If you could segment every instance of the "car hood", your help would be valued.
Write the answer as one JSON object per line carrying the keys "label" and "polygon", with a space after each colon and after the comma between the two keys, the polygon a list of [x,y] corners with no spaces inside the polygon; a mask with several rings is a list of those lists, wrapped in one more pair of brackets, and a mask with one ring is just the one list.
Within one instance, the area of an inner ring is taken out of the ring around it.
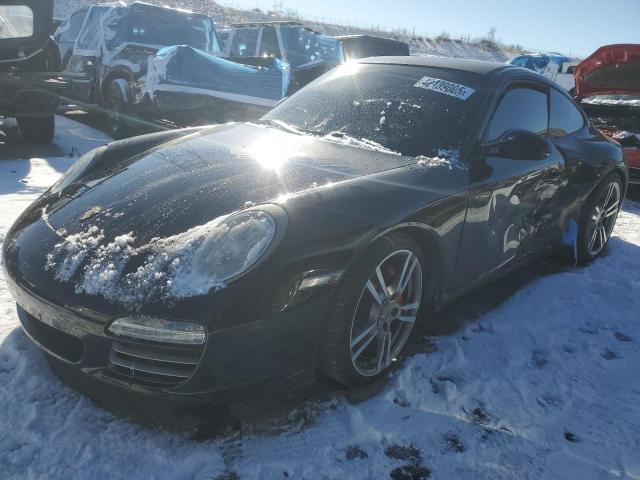
{"label": "car hood", "polygon": [[415,159],[394,154],[351,147],[305,135],[295,134],[257,124],[236,124],[215,127],[187,135],[133,157],[115,161],[97,159],[90,172],[61,193],[47,193],[25,212],[11,229],[5,248],[14,253],[11,263],[22,271],[19,276],[36,285],[72,284],[73,276],[94,257],[100,257],[103,246],[118,255],[129,248],[139,252],[147,246],[161,244],[167,239],[182,241],[181,235],[200,229],[217,218],[247,207],[263,203],[282,203],[284,198],[326,185],[415,163]]}
{"label": "car hood", "polygon": [[581,98],[596,95],[621,94],[628,95],[640,95],[640,44],[615,44],[601,47],[576,67],[574,72],[576,88],[576,97]]}
{"label": "car hood", "polygon": [[306,190],[415,163],[415,159],[394,154],[351,147],[311,136],[294,134],[257,124],[246,123],[220,126],[188,135],[133,157],[118,161],[97,169],[71,186],[63,195],[51,195],[38,207],[46,211],[48,224],[55,230],[78,231],[99,220],[104,223],[105,233],[111,237],[133,231],[144,241],[160,236],[169,236],[246,207],[266,202],[274,202]]}

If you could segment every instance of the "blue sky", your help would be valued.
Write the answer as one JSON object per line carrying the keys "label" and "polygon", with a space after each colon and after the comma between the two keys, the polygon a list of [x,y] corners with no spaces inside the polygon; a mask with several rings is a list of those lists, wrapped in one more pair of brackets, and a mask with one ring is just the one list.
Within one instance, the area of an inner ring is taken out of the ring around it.
{"label": "blue sky", "polygon": [[[399,27],[434,36],[445,30],[453,37],[470,34],[472,38],[485,35],[491,26],[496,26],[497,38],[507,43],[518,43],[528,48],[546,51],[559,51],[585,57],[601,45],[616,43],[640,43],[640,0],[532,0],[528,1],[506,0],[369,0],[365,2],[352,0],[281,0],[285,9],[292,9],[307,17],[360,24],[385,26],[389,29]],[[222,4],[249,8],[258,7],[264,10],[273,8],[274,0],[222,0]]]}

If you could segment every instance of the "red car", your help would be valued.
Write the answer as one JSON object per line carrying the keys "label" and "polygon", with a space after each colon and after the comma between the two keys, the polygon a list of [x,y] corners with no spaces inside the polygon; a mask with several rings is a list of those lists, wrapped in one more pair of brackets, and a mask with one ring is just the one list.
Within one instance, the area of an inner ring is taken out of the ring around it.
{"label": "red car", "polygon": [[625,160],[630,172],[630,183],[640,184],[640,44],[615,44],[601,47],[575,68],[575,96],[595,125],[604,133],[622,144],[625,150]]}

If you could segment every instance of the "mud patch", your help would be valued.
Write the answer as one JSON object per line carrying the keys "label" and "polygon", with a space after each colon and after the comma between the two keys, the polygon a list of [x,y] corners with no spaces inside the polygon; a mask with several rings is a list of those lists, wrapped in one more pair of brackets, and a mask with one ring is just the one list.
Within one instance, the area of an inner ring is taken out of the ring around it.
{"label": "mud patch", "polygon": [[427,468],[423,466],[419,465],[406,465],[406,466],[395,468],[390,474],[390,478],[393,480],[425,480],[431,477],[431,471]]}
{"label": "mud patch", "polygon": [[411,444],[406,446],[402,445],[394,444],[386,448],[384,452],[387,457],[398,460],[409,461],[417,463],[422,461],[422,456],[420,450]]}
{"label": "mud patch", "polygon": [[387,457],[396,460],[400,460],[408,463],[402,466],[393,469],[390,473],[391,480],[424,480],[431,477],[431,471],[422,464],[422,456],[421,451],[412,444],[406,445],[401,445],[396,444],[386,447],[384,452]]}
{"label": "mud patch", "polygon": [[617,340],[621,342],[632,342],[632,337],[628,336],[621,332],[615,332],[614,335]]}
{"label": "mud patch", "polygon": [[548,364],[547,355],[545,351],[539,350],[534,350],[531,356],[531,360],[534,367],[538,369],[542,369]]}
{"label": "mud patch", "polygon": [[351,446],[348,447],[345,453],[345,458],[348,460],[360,459],[364,459],[368,458],[368,453],[363,449],[357,446]]}
{"label": "mud patch", "polygon": [[446,451],[451,452],[458,453],[462,453],[465,451],[465,447],[456,435],[452,433],[444,434],[444,439],[446,447]]}
{"label": "mud patch", "polygon": [[578,439],[576,435],[569,431],[565,431],[564,434],[564,438],[569,442],[574,443],[578,442]]}

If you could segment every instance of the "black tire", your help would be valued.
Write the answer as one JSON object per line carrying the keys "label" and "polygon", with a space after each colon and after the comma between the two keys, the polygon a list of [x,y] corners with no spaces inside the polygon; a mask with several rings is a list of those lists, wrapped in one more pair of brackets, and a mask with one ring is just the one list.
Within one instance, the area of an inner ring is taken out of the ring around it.
{"label": "black tire", "polygon": [[24,140],[28,142],[39,143],[48,143],[52,141],[55,130],[55,118],[53,113],[44,116],[32,117],[17,117],[17,123]]}
{"label": "black tire", "polygon": [[[123,139],[131,136],[131,126],[126,118],[131,114],[127,97],[129,93],[129,86],[124,80],[114,79],[109,85],[106,91],[105,105],[109,109],[108,118],[108,123],[110,136],[115,139]],[[123,88],[127,90],[127,92],[123,92]]]}
{"label": "black tire", "polygon": [[[355,320],[356,312],[366,285],[378,265],[392,253],[400,251],[409,251],[414,253],[420,263],[420,275],[424,276],[425,259],[420,246],[409,235],[398,233],[384,236],[371,245],[368,250],[362,254],[345,274],[337,288],[337,292],[330,306],[327,319],[320,340],[320,367],[323,373],[334,380],[348,387],[357,387],[373,383],[386,374],[393,368],[393,362],[377,374],[366,376],[357,371],[352,360],[350,345],[352,324]],[[423,294],[427,289],[421,277],[420,284],[422,304],[417,310],[416,317],[426,302]],[[402,350],[407,346],[403,343]]]}
{"label": "black tire", "polygon": [[[613,172],[603,179],[588,198],[581,210],[578,229],[577,244],[577,260],[579,264],[587,263],[593,260],[599,256],[607,245],[616,220],[622,199],[623,191],[623,184],[622,179],[619,174]],[[600,207],[606,198],[606,195],[610,188],[617,188],[618,195],[618,199],[615,211],[611,216],[600,220],[593,220],[596,218],[600,218],[595,207]],[[594,243],[591,249],[591,243],[594,233],[594,227],[599,225],[602,226],[606,235],[604,242],[600,242],[600,236],[597,237],[598,245]]]}

